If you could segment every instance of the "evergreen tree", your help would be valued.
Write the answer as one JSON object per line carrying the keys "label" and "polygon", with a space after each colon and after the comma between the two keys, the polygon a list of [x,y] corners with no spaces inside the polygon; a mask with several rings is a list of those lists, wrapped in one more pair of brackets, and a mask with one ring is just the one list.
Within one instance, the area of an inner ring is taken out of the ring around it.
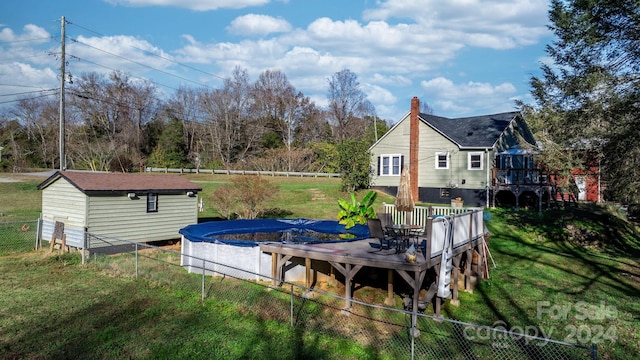
{"label": "evergreen tree", "polygon": [[370,163],[371,155],[368,149],[369,146],[366,140],[349,139],[341,142],[337,145],[338,155],[339,171],[341,174],[342,190],[354,192],[352,191],[368,188],[370,184]]}
{"label": "evergreen tree", "polygon": [[543,117],[545,133],[565,150],[579,150],[584,153],[595,154],[601,163],[601,175],[606,184],[611,199],[640,202],[640,145],[640,97],[640,2],[636,0],[552,0],[549,15],[551,22],[550,28],[557,38],[546,50],[555,64],[542,66],[543,76],[532,78],[533,94],[538,106],[538,114]]}
{"label": "evergreen tree", "polygon": [[187,146],[184,140],[183,133],[183,126],[182,122],[176,119],[171,119],[167,125],[164,128],[156,146],[149,160],[149,165],[159,167],[178,168],[188,166],[188,160],[187,155],[188,153]]}

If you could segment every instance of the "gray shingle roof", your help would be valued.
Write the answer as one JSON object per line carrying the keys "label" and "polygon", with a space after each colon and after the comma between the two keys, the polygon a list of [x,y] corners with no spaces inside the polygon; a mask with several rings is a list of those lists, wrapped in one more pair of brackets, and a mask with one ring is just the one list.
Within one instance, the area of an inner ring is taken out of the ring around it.
{"label": "gray shingle roof", "polygon": [[512,120],[520,113],[516,112],[508,112],[496,114],[452,119],[421,113],[419,117],[430,126],[461,147],[478,148],[492,148],[500,136],[507,128]]}
{"label": "gray shingle roof", "polygon": [[121,193],[132,192],[156,192],[161,193],[189,191],[197,192],[203,189],[185,178],[178,175],[168,174],[146,174],[91,172],[87,171],[59,171],[37,186],[40,190],[48,186],[59,178],[63,178],[80,190],[85,193],[89,192],[93,193],[100,192],[117,192]]}

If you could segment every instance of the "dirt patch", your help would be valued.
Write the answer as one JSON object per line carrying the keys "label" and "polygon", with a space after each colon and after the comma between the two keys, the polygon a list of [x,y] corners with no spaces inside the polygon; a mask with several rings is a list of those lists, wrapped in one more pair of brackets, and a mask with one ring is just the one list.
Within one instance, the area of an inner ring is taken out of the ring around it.
{"label": "dirt patch", "polygon": [[601,233],[587,229],[583,229],[575,226],[571,224],[567,224],[565,228],[567,231],[567,239],[571,242],[576,243],[582,246],[589,247],[602,247],[606,242]]}
{"label": "dirt patch", "polygon": [[312,188],[308,190],[311,192],[311,200],[313,201],[322,200],[326,200],[326,195],[320,190],[316,188]]}

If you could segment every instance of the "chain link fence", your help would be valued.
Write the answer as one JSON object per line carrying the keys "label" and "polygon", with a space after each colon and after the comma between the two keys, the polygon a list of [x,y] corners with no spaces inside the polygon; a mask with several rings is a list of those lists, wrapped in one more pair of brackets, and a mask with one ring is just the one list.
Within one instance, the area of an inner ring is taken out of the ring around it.
{"label": "chain link fence", "polygon": [[4,222],[0,222],[0,253],[17,252],[27,251],[36,249],[38,246],[38,227],[39,221],[37,220],[12,221]]}
{"label": "chain link fence", "polygon": [[[275,287],[272,279],[225,264],[192,257],[192,262],[198,271],[189,273],[181,265],[181,254],[179,244],[160,247],[143,243],[133,243],[118,239],[112,239],[88,233],[86,243],[90,252],[82,257],[85,263],[113,276],[133,277],[160,285],[169,286],[177,291],[200,292],[203,300],[229,304],[261,319],[281,322],[285,326],[292,326],[305,335],[305,341],[320,341],[329,337],[334,341],[355,342],[382,359],[597,359],[597,348],[584,346],[542,338],[498,328],[478,325],[430,315],[366,303],[351,298],[349,308],[345,308],[346,299],[331,292],[308,288],[292,283],[279,281]],[[113,243],[123,244],[127,245],[108,246]],[[245,280],[252,277],[257,280]]]}

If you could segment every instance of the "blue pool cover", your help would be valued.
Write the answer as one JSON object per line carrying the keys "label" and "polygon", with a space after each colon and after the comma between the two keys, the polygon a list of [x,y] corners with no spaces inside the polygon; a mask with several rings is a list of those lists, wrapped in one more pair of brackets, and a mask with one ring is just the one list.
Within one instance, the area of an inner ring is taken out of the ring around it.
{"label": "blue pool cover", "polygon": [[[367,225],[357,225],[349,229],[333,220],[316,220],[300,218],[295,219],[249,219],[218,221],[214,221],[198,224],[189,225],[179,230],[179,233],[192,242],[219,242],[239,246],[255,246],[264,241],[255,241],[241,240],[240,234],[261,234],[265,233],[282,234],[288,234],[288,236],[278,236],[278,238],[287,240],[268,240],[268,242],[299,243],[321,243],[355,241],[370,238]],[[311,234],[329,234],[329,240],[320,240]],[[340,238],[340,234],[352,234],[352,238],[346,239]],[[238,234],[238,239],[234,239],[234,234]]]}

